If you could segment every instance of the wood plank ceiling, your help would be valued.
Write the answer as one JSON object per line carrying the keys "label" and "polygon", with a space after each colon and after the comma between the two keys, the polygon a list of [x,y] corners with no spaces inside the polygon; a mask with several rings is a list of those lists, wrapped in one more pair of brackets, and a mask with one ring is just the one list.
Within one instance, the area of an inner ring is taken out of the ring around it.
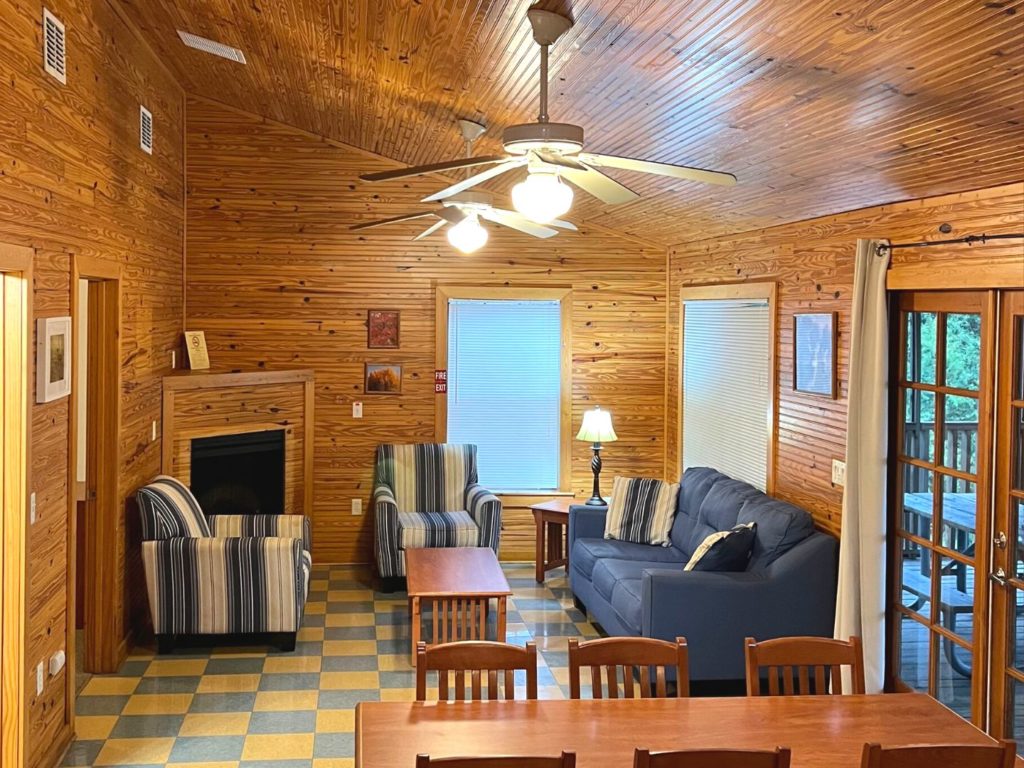
{"label": "wood plank ceiling", "polygon": [[[1024,178],[1024,124],[1021,79],[1024,68],[1024,0],[885,0],[838,2],[831,0],[547,0],[539,6],[571,13],[576,24],[552,51],[552,119],[584,125],[590,150],[732,171],[740,178],[737,187],[721,188],[624,172],[611,172],[645,196],[638,202],[607,208],[578,194],[573,216],[667,244],[753,229],[876,204],[998,184]],[[531,39],[523,0],[120,0],[187,90],[412,165],[460,156],[461,146],[453,121],[463,116],[486,123],[492,130],[478,143],[478,153],[496,151],[501,129],[536,115],[538,50]],[[187,48],[177,38],[179,28],[243,49],[249,62],[244,66]]]}

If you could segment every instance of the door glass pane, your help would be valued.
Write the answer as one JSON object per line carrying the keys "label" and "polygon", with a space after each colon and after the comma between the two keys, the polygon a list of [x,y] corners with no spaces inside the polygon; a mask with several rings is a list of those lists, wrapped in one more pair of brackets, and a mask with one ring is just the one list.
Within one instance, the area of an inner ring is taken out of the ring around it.
{"label": "door glass pane", "polygon": [[903,605],[926,619],[930,618],[931,572],[930,551],[913,542],[901,540],[904,550],[901,566],[901,600]]}
{"label": "door glass pane", "polygon": [[1017,316],[1014,323],[1015,329],[1015,341],[1013,349],[1015,353],[1015,369],[1013,378],[1015,382],[1013,389],[1014,393],[1013,397],[1017,400],[1024,400],[1024,316]]}
{"label": "door glass pane", "polygon": [[980,366],[981,318],[980,314],[947,314],[946,319],[946,336],[945,385],[953,388],[978,390],[980,381]]}
{"label": "door glass pane", "polygon": [[905,390],[904,452],[908,456],[928,461],[934,461],[935,394],[933,392],[914,390]]}
{"label": "door glass pane", "polygon": [[929,630],[917,621],[902,614],[900,626],[900,667],[899,678],[914,690],[927,693],[929,674],[928,666],[929,654]]}
{"label": "door glass pane", "polygon": [[[1021,745],[1024,741],[1024,684],[1011,678],[1010,682],[1011,688],[1011,712],[1008,713],[1011,719],[1012,727],[1009,737],[1014,739]],[[1020,754],[1021,746],[1018,747],[1018,754]]]}
{"label": "door glass pane", "polygon": [[936,344],[936,313],[908,312],[906,316],[906,335],[907,343],[905,363],[906,367],[905,378],[910,381],[931,384],[935,384]]}
{"label": "door glass pane", "polygon": [[940,624],[965,640],[971,641],[973,636],[973,602],[975,570],[972,566],[949,558],[941,558],[940,598],[938,608],[938,619]]}
{"label": "door glass pane", "polygon": [[1014,559],[1014,571],[1018,579],[1024,580],[1024,500],[1016,499],[1011,499],[1011,509],[1009,525],[1016,531],[1016,536],[1009,536],[1011,543],[1016,539],[1016,555]]}
{"label": "door glass pane", "polygon": [[971,653],[948,639],[936,635],[935,640],[940,646],[938,657],[937,699],[945,704],[966,719],[971,719]]}
{"label": "door glass pane", "polygon": [[1013,620],[1010,625],[1009,650],[1011,656],[1009,664],[1024,672],[1024,592],[1013,590],[1015,603]]}
{"label": "door glass pane", "polygon": [[975,398],[956,396],[946,396],[943,435],[943,464],[948,467],[976,475],[978,458],[978,415],[979,401]]}
{"label": "door glass pane", "polygon": [[939,540],[942,545],[971,557],[975,556],[975,537],[977,513],[976,484],[955,477],[942,475],[941,480],[942,491],[940,512],[941,520],[941,530]]}
{"label": "door glass pane", "polygon": [[904,530],[927,540],[931,541],[931,527],[933,515],[933,472],[916,466],[903,463],[903,511],[902,522]]}
{"label": "door glass pane", "polygon": [[1012,422],[1011,429],[1011,438],[1013,442],[1010,455],[1011,464],[1012,486],[1015,490],[1024,491],[1024,408],[1012,408],[1011,413]]}

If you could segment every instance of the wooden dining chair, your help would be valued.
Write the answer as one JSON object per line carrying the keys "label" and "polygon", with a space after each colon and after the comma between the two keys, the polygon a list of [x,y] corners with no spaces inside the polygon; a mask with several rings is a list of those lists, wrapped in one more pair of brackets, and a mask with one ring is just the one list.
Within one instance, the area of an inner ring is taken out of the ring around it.
{"label": "wooden dining chair", "polygon": [[[688,650],[685,638],[677,638],[675,643],[650,638],[612,637],[580,642],[574,638],[569,639],[569,678],[571,699],[581,699],[581,669],[590,667],[592,695],[594,699],[604,698],[604,681],[607,685],[607,698],[619,698],[619,671],[621,667],[624,698],[651,697],[665,698],[667,694],[666,670],[673,666],[676,671],[676,697],[689,696]],[[639,668],[640,685],[634,686],[634,668]],[[651,671],[654,667],[654,686],[652,690]]]}
{"label": "wooden dining chair", "polygon": [[843,693],[841,667],[850,666],[852,693],[862,694],[866,691],[862,648],[859,638],[852,636],[848,642],[817,637],[801,637],[781,638],[759,642],[749,636],[745,641],[747,696],[762,696],[762,669],[768,668],[768,695],[815,695]]}
{"label": "wooden dining chair", "polygon": [[500,682],[504,683],[504,699],[515,699],[514,673],[518,670],[526,671],[526,699],[537,699],[537,646],[531,641],[524,647],[504,643],[487,641],[464,641],[428,646],[423,642],[418,643],[416,671],[416,701],[426,701],[427,671],[437,671],[439,701],[449,701],[450,673],[454,673],[454,700],[465,702],[467,675],[470,683],[469,700],[478,701],[484,699],[483,684],[486,679],[488,700],[499,700]]}
{"label": "wooden dining chair", "polygon": [[1002,741],[997,745],[920,745],[885,748],[878,744],[865,744],[863,750],[861,768],[935,768],[939,766],[945,766],[949,768],[1014,768],[1017,745],[1012,741]]}
{"label": "wooden dining chair", "polygon": [[634,768],[789,768],[791,755],[790,749],[779,747],[774,750],[756,751],[710,749],[712,750],[688,750],[653,753],[643,749],[636,749],[634,756]]}
{"label": "wooden dining chair", "polygon": [[553,757],[460,757],[431,759],[428,755],[422,754],[417,756],[415,768],[575,768],[576,762],[575,752],[562,752],[561,756]]}

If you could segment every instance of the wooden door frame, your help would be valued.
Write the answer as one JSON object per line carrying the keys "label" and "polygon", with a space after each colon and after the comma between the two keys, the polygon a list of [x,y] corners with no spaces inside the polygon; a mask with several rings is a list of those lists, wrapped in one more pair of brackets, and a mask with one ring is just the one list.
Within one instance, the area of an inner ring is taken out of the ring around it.
{"label": "wooden door frame", "polygon": [[[98,389],[103,395],[88,402],[88,427],[103,426],[87,430],[87,450],[95,459],[86,465],[109,467],[105,478],[95,479],[95,510],[106,510],[106,514],[99,514],[85,532],[84,568],[91,586],[84,593],[85,637],[83,665],[91,672],[116,672],[126,653],[120,617],[114,609],[113,597],[123,585],[123,579],[118,579],[117,558],[100,556],[105,547],[116,547],[121,535],[119,490],[120,460],[119,439],[121,372],[120,349],[121,323],[121,270],[118,264],[98,258],[72,254],[70,304],[73,321],[72,348],[72,370],[76,372],[80,353],[78,328],[74,326],[80,314],[78,287],[80,278],[90,281],[87,323],[114,327],[115,333],[101,335],[102,344],[90,344],[87,353],[91,363],[87,376],[87,390]],[[77,476],[78,442],[78,398],[72,397],[69,409],[68,492],[67,632],[68,666],[66,720],[74,724],[75,681],[77,667],[76,626],[77,500],[72,479]]]}
{"label": "wooden door frame", "polygon": [[[31,480],[31,400],[29,383],[32,379],[32,269],[34,249],[0,243],[0,272],[19,275],[22,283],[20,332],[23,342],[20,354],[11,355],[19,371],[21,405],[11,410],[21,415],[20,429],[12,430],[4,423],[5,440],[16,435],[13,474],[20,481],[13,490],[5,480],[3,503],[0,507],[0,635],[0,659],[4,660],[0,674],[0,765],[20,768],[25,764],[26,746],[25,742],[27,701],[25,685],[26,677],[26,567],[27,505]],[[8,402],[8,376],[2,376],[4,403]],[[10,346],[5,343],[3,355],[8,356]],[[0,451],[0,457],[5,461],[6,451]],[[13,598],[14,610],[8,602]],[[4,301],[4,313],[9,312]],[[12,508],[18,511],[9,515]]]}

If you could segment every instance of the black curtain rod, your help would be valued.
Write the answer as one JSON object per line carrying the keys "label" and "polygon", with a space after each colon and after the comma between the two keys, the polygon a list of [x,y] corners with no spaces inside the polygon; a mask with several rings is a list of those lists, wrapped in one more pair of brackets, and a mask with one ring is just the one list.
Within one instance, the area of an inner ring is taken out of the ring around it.
{"label": "black curtain rod", "polygon": [[965,244],[972,245],[975,243],[985,244],[988,240],[1007,239],[1024,239],[1024,233],[1018,233],[998,234],[988,235],[984,233],[980,235],[971,235],[960,238],[910,243],[884,244],[880,245],[878,249],[885,249],[916,248],[955,244]]}

